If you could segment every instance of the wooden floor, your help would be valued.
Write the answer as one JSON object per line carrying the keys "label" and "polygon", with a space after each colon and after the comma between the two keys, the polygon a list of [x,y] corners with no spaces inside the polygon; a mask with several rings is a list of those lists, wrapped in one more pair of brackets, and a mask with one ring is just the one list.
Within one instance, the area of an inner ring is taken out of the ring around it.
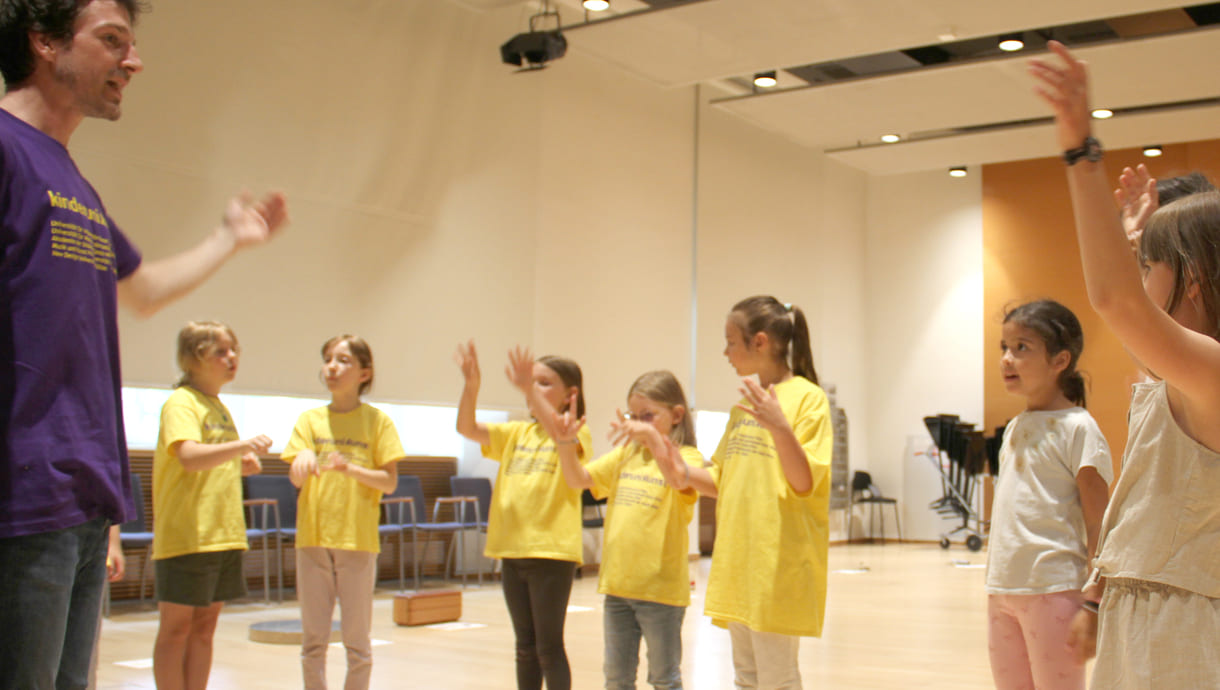
{"label": "wooden floor", "polygon": [[[801,665],[806,688],[992,688],[987,656],[983,553],[972,553],[959,546],[944,552],[936,544],[843,545],[831,547],[828,606],[824,637],[801,641]],[[512,632],[498,583],[470,587],[464,592],[462,623],[478,626],[456,630],[397,627],[392,621],[392,588],[379,589],[375,604],[373,688],[514,688]],[[226,607],[216,635],[211,688],[300,688],[299,647],[249,642],[248,628],[254,622],[297,617],[295,603],[272,607],[255,600]],[[158,624],[154,608],[121,603],[104,623],[99,674],[99,688],[153,688],[149,658]],[[684,625],[684,686],[697,690],[730,690],[733,686],[728,634],[702,615],[708,559],[692,563],[691,572],[697,586]],[[575,688],[602,688],[602,597],[596,593],[596,576],[576,580],[565,632]],[[332,645],[328,667],[331,688],[342,688],[344,661],[343,649]],[[641,662],[639,687],[647,689],[646,670]]]}

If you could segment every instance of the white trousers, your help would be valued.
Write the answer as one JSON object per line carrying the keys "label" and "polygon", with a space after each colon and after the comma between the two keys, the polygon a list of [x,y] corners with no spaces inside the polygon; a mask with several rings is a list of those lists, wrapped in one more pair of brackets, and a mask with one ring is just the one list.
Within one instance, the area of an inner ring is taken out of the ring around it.
{"label": "white trousers", "polygon": [[735,675],[735,684],[738,689],[779,690],[800,690],[802,687],[798,659],[800,637],[781,634],[755,631],[740,623],[730,622],[729,626]]}

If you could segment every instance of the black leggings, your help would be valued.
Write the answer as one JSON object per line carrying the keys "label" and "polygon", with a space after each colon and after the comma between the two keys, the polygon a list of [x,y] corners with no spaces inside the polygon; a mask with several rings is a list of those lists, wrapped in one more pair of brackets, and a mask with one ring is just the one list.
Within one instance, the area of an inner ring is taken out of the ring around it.
{"label": "black leggings", "polygon": [[576,563],[550,559],[504,559],[502,563],[503,589],[516,638],[516,664],[517,682],[519,690],[541,690],[544,678],[547,690],[570,690],[571,675],[564,645],[564,624]]}

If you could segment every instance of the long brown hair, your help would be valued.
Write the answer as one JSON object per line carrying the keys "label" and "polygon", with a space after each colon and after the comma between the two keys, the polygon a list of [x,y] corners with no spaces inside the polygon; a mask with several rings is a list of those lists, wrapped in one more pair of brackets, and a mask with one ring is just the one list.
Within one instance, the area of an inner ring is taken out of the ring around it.
{"label": "long brown hair", "polygon": [[772,356],[777,361],[782,361],[787,365],[790,357],[792,374],[804,377],[817,385],[818,379],[814,365],[807,323],[802,310],[794,305],[785,305],[772,296],[754,296],[741,301],[732,308],[731,313],[740,315],[738,322],[747,342],[759,332],[766,332],[772,344]]}
{"label": "long brown hair", "polygon": [[1177,309],[1192,282],[1197,282],[1208,323],[1205,334],[1220,341],[1220,192],[1212,191],[1188,195],[1159,209],[1153,214],[1140,238],[1140,258],[1142,263],[1156,262],[1165,263],[1173,273],[1173,286],[1166,305],[1160,305],[1168,314]]}
{"label": "long brown hair", "polygon": [[669,437],[680,446],[696,446],[695,431],[690,409],[687,403],[682,386],[672,372],[665,370],[649,371],[637,378],[628,391],[628,399],[637,394],[658,404],[673,408],[681,405],[684,411],[683,418],[670,429]]}
{"label": "long brown hair", "polygon": [[[576,417],[579,418],[585,416],[585,402],[583,392],[583,376],[579,366],[574,360],[551,355],[538,358],[537,362],[546,366],[557,374],[566,388],[574,387],[578,390]],[[566,405],[567,396],[565,396],[565,407]]]}

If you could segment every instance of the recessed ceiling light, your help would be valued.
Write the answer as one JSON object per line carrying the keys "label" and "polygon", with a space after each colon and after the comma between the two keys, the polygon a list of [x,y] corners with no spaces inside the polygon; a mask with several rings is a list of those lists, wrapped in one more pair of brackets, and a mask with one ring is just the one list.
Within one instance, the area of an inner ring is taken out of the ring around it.
{"label": "recessed ceiling light", "polygon": [[582,6],[589,11],[602,11],[607,10],[610,6],[609,0],[583,0]]}
{"label": "recessed ceiling light", "polygon": [[1146,157],[1159,157],[1163,155],[1163,148],[1159,145],[1151,145],[1143,148],[1143,155]]}
{"label": "recessed ceiling light", "polygon": [[1091,114],[1094,119],[1107,119],[1112,118],[1114,114],[1112,110],[1101,108],[1097,109],[1094,109]]}
{"label": "recessed ceiling light", "polygon": [[901,140],[900,135],[896,134],[885,134],[880,137],[880,140],[885,143],[895,143]]}
{"label": "recessed ceiling light", "polygon": [[755,74],[753,80],[754,85],[761,88],[770,88],[776,86],[777,82],[777,75],[776,71],[772,70],[770,71],[760,72]]}
{"label": "recessed ceiling light", "polygon": [[966,167],[962,166],[957,166],[955,167],[951,167],[948,172],[949,176],[956,178],[966,177],[968,173]]}
{"label": "recessed ceiling light", "polygon": [[1017,33],[1001,36],[997,47],[1006,52],[1013,52],[1023,49],[1025,45],[1021,35]]}

